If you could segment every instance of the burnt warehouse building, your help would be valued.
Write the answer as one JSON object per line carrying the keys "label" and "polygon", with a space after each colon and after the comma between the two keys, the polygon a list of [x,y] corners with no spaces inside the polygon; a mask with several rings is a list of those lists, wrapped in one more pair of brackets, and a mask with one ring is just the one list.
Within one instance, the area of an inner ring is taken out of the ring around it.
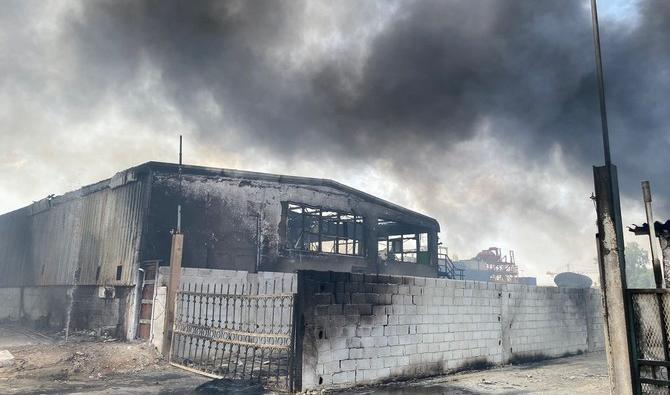
{"label": "burnt warehouse building", "polygon": [[[101,294],[100,288],[107,287],[105,292],[130,295],[148,261],[169,265],[172,232],[177,226],[177,205],[181,204],[181,228],[184,235],[182,267],[221,269],[255,272],[261,271],[292,272],[304,269],[324,271],[375,273],[437,277],[437,254],[439,225],[436,220],[330,180],[288,176],[195,166],[181,166],[167,163],[149,162],[118,173],[111,178],[59,196],[52,196],[15,211],[0,216],[0,287],[9,288],[42,287],[65,287],[78,284],[80,294],[88,286],[96,289],[90,293]],[[121,298],[119,308],[123,316],[124,303],[132,306],[132,301]]]}

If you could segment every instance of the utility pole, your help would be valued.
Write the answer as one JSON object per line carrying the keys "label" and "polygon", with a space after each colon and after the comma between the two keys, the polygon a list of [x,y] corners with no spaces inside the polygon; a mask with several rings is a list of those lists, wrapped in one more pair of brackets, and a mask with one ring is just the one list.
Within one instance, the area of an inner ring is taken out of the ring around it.
{"label": "utility pole", "polygon": [[605,166],[594,166],[594,180],[598,230],[597,239],[603,310],[605,321],[605,336],[610,384],[610,393],[615,394],[630,394],[633,390],[632,378],[635,374],[635,365],[632,360],[633,352],[632,332],[630,326],[630,302],[626,295],[626,285],[623,237],[617,173],[616,168],[612,163],[611,159],[605,97],[604,79],[602,65],[596,0],[591,0],[592,24],[602,132]]}
{"label": "utility pole", "polygon": [[165,308],[164,333],[162,348],[162,355],[171,359],[171,346],[173,335],[173,329],[174,323],[176,294],[180,284],[183,249],[183,235],[181,231],[181,208],[183,196],[182,189],[182,137],[180,134],[179,139],[179,165],[178,170],[179,184],[176,228],[172,233],[172,238],[170,260],[170,268]]}

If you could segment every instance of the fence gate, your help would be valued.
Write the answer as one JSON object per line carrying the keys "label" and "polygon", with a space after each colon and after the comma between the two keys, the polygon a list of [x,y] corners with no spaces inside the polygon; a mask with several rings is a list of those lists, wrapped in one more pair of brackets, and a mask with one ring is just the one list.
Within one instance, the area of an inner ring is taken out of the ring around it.
{"label": "fence gate", "polygon": [[630,299],[632,308],[632,326],[635,344],[633,355],[635,375],[634,379],[635,393],[646,394],[670,394],[670,350],[668,342],[670,335],[670,289],[628,289],[627,294]]}
{"label": "fence gate", "polygon": [[265,387],[277,390],[292,391],[294,386],[294,309],[295,293],[268,293],[256,284],[232,285],[200,285],[187,284],[176,295],[175,321],[169,361],[174,365],[214,378],[223,378],[262,383]]}

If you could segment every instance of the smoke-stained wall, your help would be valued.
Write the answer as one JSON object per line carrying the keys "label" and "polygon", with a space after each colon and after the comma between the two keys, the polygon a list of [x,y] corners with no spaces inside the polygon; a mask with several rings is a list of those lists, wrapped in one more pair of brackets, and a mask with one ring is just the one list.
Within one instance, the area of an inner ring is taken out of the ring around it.
{"label": "smoke-stained wall", "polygon": [[99,334],[106,332],[118,338],[127,338],[133,322],[127,318],[133,316],[127,313],[132,309],[133,300],[131,287],[112,287],[113,292],[100,295],[100,287],[94,286],[30,286],[26,287],[0,287],[0,299],[2,303],[0,307],[0,321],[20,321],[36,328],[60,330],[65,328],[70,315],[69,326],[70,331],[85,329],[94,330]]}
{"label": "smoke-stained wall", "polygon": [[[181,195],[182,231],[185,236],[182,267],[222,269],[250,271],[280,271],[293,272],[300,269],[353,272],[410,274],[435,277],[438,224],[431,218],[417,214],[413,215],[391,204],[383,204],[329,185],[323,185],[328,181],[230,171],[216,173],[210,169],[190,167],[180,177],[174,165],[156,164],[153,167],[151,199],[148,217],[147,236],[144,240],[142,260],[158,259],[167,265],[170,249],[170,232],[176,228],[177,210]],[[282,205],[288,202],[300,203],[364,216],[364,233],[367,252],[366,256],[352,256],[296,252],[286,248],[285,223],[282,218]],[[378,262],[376,227],[378,217],[425,228],[429,235],[429,249],[433,252],[430,264],[398,263],[386,264]]]}
{"label": "smoke-stained wall", "polygon": [[460,370],[534,359],[552,358],[604,349],[603,319],[599,291],[595,289],[573,289],[550,287],[531,287],[523,285],[398,276],[311,272],[298,273],[299,306],[302,310],[303,324],[301,377],[303,390],[376,383],[449,373]]}
{"label": "smoke-stained wall", "polygon": [[[150,162],[118,173],[114,177],[60,196],[52,196],[0,217],[0,286],[96,285],[123,286],[134,285],[138,267],[142,261],[159,259],[165,265],[169,264],[171,233],[176,228],[177,205],[182,202],[182,229],[185,236],[183,267],[227,269],[249,271],[279,271],[292,272],[301,269],[436,276],[437,222],[433,219],[334,182],[325,180],[189,166],[184,166],[181,177],[177,165]],[[300,203],[362,216],[366,254],[359,256],[300,252],[286,248],[286,225],[282,217],[282,205],[287,202]],[[377,258],[377,222],[379,218],[404,223],[426,232],[431,255],[428,264],[394,262],[387,264]]]}
{"label": "smoke-stained wall", "polygon": [[5,308],[0,310],[0,320],[23,320],[39,327],[64,328],[68,314],[70,329],[83,329],[108,330],[116,336],[132,338],[134,334],[134,291],[139,265],[141,238],[144,228],[149,195],[148,173],[136,168],[118,173],[113,177],[60,196],[51,196],[16,211],[0,216],[0,291]]}
{"label": "smoke-stained wall", "polygon": [[112,178],[63,195],[43,199],[19,210],[0,216],[0,286],[23,286],[72,285],[76,283],[83,285],[134,285],[139,256],[140,242],[148,199],[146,183],[142,176],[131,169],[117,174]]}

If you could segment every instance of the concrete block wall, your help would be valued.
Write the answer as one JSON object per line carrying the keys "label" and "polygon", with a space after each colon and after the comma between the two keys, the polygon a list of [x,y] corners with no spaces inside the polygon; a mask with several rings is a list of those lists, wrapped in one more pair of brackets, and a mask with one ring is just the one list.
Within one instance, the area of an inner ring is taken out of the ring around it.
{"label": "concrete block wall", "polygon": [[302,358],[302,388],[307,389],[375,383],[395,378],[407,378],[439,374],[471,367],[506,363],[517,358],[550,357],[602,349],[602,327],[592,321],[600,307],[589,297],[598,291],[576,290],[401,276],[316,272],[301,272],[300,299],[303,306],[304,328]]}
{"label": "concrete block wall", "polygon": [[587,317],[588,332],[589,338],[589,351],[598,351],[605,350],[605,336],[604,338],[605,324],[604,317],[602,311],[602,293],[596,289],[584,290],[585,294],[585,300],[586,308],[589,313]]}
{"label": "concrete block wall", "polygon": [[589,351],[589,331],[593,329],[589,327],[589,321],[592,315],[587,304],[588,290],[569,289],[553,287],[531,287],[514,284],[499,285],[502,296],[500,300],[502,309],[501,321],[502,321],[503,362],[544,357],[556,357]]}

